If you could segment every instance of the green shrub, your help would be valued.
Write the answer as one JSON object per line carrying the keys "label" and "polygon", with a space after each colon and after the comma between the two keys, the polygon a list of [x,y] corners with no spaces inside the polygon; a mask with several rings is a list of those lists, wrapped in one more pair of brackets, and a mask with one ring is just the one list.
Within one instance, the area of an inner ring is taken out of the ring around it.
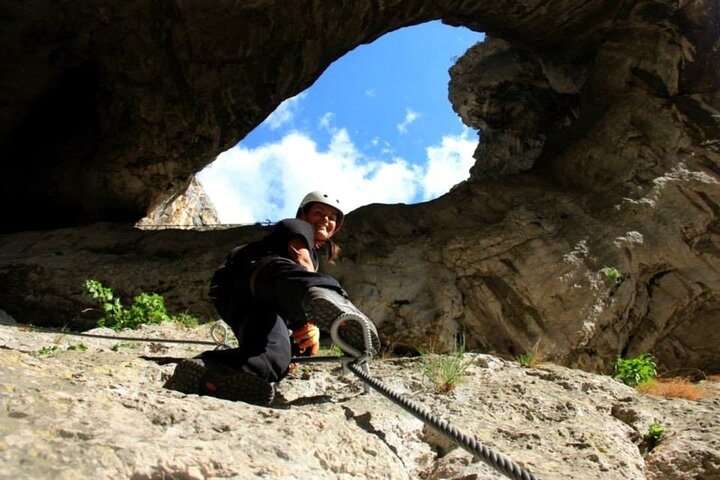
{"label": "green shrub", "polygon": [[630,359],[617,358],[614,364],[614,372],[612,377],[634,388],[641,384],[654,379],[656,375],[656,367],[653,356],[649,354],[644,354],[637,357]]}
{"label": "green shrub", "polygon": [[132,327],[141,324],[158,324],[166,321],[170,321],[170,317],[167,312],[163,297],[157,294],[142,293],[134,297],[134,303],[130,308],[127,315],[128,326]]}
{"label": "green shrub", "polygon": [[104,315],[98,322],[98,326],[106,326],[110,327],[113,325],[124,324],[127,314],[119,298],[115,297],[111,289],[103,286],[99,281],[93,280],[86,280],[83,285],[83,293],[90,296],[100,304]]}
{"label": "green shrub", "polygon": [[183,312],[177,316],[170,316],[167,311],[163,297],[157,294],[142,293],[134,297],[134,303],[128,310],[123,306],[121,300],[113,294],[111,289],[103,286],[98,280],[86,280],[83,285],[83,293],[90,296],[99,303],[104,315],[97,322],[97,327],[108,327],[117,331],[128,328],[135,328],[144,324],[157,324],[168,321],[173,321],[188,326],[197,326],[198,319]]}
{"label": "green shrub", "polygon": [[424,352],[420,350],[421,356],[418,368],[425,378],[433,384],[438,392],[446,393],[452,391],[461,381],[464,373],[471,364],[470,360],[465,360],[464,356],[465,352],[464,342],[457,346],[453,353],[441,355]]}

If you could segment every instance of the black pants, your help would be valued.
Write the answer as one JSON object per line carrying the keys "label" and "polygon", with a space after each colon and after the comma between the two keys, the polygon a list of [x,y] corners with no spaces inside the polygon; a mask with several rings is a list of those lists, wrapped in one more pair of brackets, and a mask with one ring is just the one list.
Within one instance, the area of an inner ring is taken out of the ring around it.
{"label": "black pants", "polygon": [[[228,322],[239,342],[239,348],[207,352],[202,357],[221,362],[241,371],[258,376],[269,382],[277,382],[287,375],[292,356],[292,351],[288,328],[298,327],[306,323],[305,314],[302,307],[302,301],[308,289],[314,286],[333,289],[344,295],[345,293],[338,281],[329,275],[313,272],[309,272],[290,260],[282,257],[275,257],[254,262],[240,271],[235,283],[237,294],[233,296],[230,306],[230,318]],[[250,281],[254,273],[254,296],[250,289]],[[259,271],[254,271],[260,265]]]}

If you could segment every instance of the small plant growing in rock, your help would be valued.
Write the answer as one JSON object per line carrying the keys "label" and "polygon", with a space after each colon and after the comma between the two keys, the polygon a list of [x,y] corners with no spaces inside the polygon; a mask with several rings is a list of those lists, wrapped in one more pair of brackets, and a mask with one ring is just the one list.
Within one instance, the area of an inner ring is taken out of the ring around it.
{"label": "small plant growing in rock", "polygon": [[525,353],[527,354],[521,354],[516,356],[515,359],[519,364],[525,367],[530,367],[530,366],[532,362],[532,356],[533,355]]}
{"label": "small plant growing in rock", "polygon": [[612,377],[631,387],[635,388],[642,384],[655,378],[657,373],[653,356],[649,354],[643,354],[639,356],[631,359],[617,358],[614,364],[614,372]]}
{"label": "small plant growing in rock", "polygon": [[600,271],[605,277],[607,281],[613,284],[619,284],[622,280],[622,275],[619,269],[615,267],[611,267],[605,266]]}
{"label": "small plant growing in rock", "polygon": [[438,392],[447,393],[451,391],[461,382],[464,373],[470,365],[471,361],[464,359],[465,349],[464,342],[461,342],[452,353],[443,355],[433,354],[421,351],[421,357],[418,368],[425,378],[433,384]]}
{"label": "small plant growing in rock", "polygon": [[38,350],[37,353],[39,355],[48,355],[58,350],[58,349],[57,345],[53,345],[51,346],[43,347]]}
{"label": "small plant growing in rock", "polygon": [[128,328],[135,328],[144,324],[156,324],[167,321],[173,321],[188,326],[197,326],[198,320],[194,317],[185,313],[175,316],[168,316],[163,297],[157,294],[141,293],[134,298],[134,303],[128,310],[123,306],[121,300],[113,294],[111,289],[102,285],[98,280],[86,280],[83,285],[83,293],[88,295],[99,303],[105,315],[97,321],[97,327],[108,327],[117,331]]}
{"label": "small plant growing in rock", "polygon": [[[59,347],[56,345],[49,346],[40,348],[37,352],[38,355],[48,355],[55,352],[59,350]],[[85,344],[82,343],[78,344],[73,344],[65,346],[65,350],[70,351],[85,351],[89,348]]]}
{"label": "small plant growing in rock", "polygon": [[664,433],[665,429],[660,424],[654,423],[648,427],[648,431],[644,435],[643,442],[646,452],[650,452],[656,447]]}
{"label": "small plant growing in rock", "polygon": [[170,317],[170,321],[173,321],[182,325],[189,327],[195,327],[199,325],[199,320],[195,317],[185,312],[183,312]]}
{"label": "small plant growing in rock", "polygon": [[333,344],[328,347],[321,346],[319,350],[318,355],[325,356],[339,356],[337,357],[343,356],[343,351],[337,345]]}
{"label": "small plant growing in rock", "polygon": [[531,368],[537,367],[543,360],[544,355],[541,348],[541,339],[538,339],[533,346],[531,352],[518,355],[514,358],[518,363],[524,367]]}
{"label": "small plant growing in rock", "polygon": [[297,376],[306,377],[312,373],[312,368],[308,365],[300,365],[295,368],[290,370],[292,371],[291,372],[297,375]]}
{"label": "small plant growing in rock", "polygon": [[120,351],[123,348],[133,348],[135,344],[128,342],[121,342],[113,345],[110,349],[111,351],[116,352]]}

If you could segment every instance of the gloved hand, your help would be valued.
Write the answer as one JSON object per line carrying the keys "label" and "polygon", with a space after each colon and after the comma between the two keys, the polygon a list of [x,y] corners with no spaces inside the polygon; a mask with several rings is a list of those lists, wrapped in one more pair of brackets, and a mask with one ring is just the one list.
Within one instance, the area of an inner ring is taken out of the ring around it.
{"label": "gloved hand", "polygon": [[320,339],[320,331],[318,327],[311,323],[306,323],[293,331],[292,336],[293,342],[297,344],[300,350],[300,352],[310,356],[314,356],[318,353],[320,345],[319,341]]}

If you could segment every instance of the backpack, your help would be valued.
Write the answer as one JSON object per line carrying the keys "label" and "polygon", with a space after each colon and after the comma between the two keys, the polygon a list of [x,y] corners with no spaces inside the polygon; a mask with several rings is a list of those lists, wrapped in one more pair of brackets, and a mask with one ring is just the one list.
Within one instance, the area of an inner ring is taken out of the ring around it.
{"label": "backpack", "polygon": [[230,301],[233,289],[233,281],[238,269],[239,262],[237,258],[238,252],[246,245],[242,245],[235,248],[227,255],[225,259],[214,271],[209,284],[209,296],[217,312],[227,324],[230,320]]}
{"label": "backpack", "polygon": [[229,310],[229,299],[228,286],[230,282],[231,273],[230,272],[230,266],[225,262],[224,262],[216,268],[211,278],[209,288],[209,296],[214,306],[216,311],[224,321],[228,322]]}

